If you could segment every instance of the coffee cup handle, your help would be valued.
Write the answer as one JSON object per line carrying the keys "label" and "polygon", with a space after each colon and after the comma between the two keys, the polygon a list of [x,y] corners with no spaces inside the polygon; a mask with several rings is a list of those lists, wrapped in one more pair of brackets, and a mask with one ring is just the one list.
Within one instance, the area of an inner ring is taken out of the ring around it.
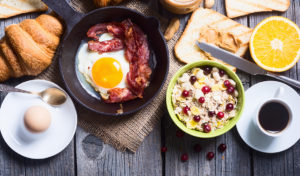
{"label": "coffee cup handle", "polygon": [[281,97],[284,93],[284,88],[283,87],[279,87],[276,91],[274,95],[274,98],[277,98]]}

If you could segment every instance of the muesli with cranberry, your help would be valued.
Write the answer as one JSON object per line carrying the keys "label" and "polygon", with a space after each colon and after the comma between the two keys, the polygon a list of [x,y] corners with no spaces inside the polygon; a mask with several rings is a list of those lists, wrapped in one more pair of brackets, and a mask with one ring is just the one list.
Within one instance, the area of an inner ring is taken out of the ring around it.
{"label": "muesli with cranberry", "polygon": [[185,73],[177,80],[172,93],[172,101],[175,113],[181,122],[182,121],[189,129],[193,129],[208,133],[208,132],[223,128],[236,114],[236,109],[238,93],[236,89],[236,82],[228,77],[225,71],[216,67],[205,66],[191,69]]}

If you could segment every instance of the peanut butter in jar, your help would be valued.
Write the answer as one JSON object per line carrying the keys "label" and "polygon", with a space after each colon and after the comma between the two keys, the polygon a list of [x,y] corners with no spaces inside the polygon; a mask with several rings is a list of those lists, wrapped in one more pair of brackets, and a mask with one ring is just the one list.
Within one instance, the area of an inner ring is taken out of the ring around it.
{"label": "peanut butter in jar", "polygon": [[202,1],[203,0],[160,0],[161,4],[169,11],[176,14],[185,14],[189,13],[193,11],[199,7]]}

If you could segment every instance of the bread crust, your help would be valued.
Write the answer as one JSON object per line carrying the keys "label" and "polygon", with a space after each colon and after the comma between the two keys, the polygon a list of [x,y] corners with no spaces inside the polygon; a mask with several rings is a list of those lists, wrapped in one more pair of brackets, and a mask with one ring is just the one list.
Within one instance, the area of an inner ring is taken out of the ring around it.
{"label": "bread crust", "polygon": [[[275,11],[279,11],[283,12],[287,10],[289,8],[290,4],[290,0],[285,0],[285,2],[280,1],[276,0],[253,0],[249,1],[245,0],[225,0],[225,5],[226,13],[229,18],[234,18],[251,14],[251,13],[264,12]],[[234,5],[236,5],[239,7],[234,7]]]}
{"label": "bread crust", "polygon": [[0,51],[0,80],[4,80],[2,81],[8,80],[11,76],[11,72],[10,68],[9,68],[7,63],[6,62],[2,53]]}
{"label": "bread crust", "polygon": [[19,24],[14,24],[6,27],[5,32],[5,37],[1,40],[0,45],[0,52],[2,53],[1,57],[2,61],[0,66],[0,70],[6,70],[0,72],[0,82],[6,80],[10,77],[15,77],[17,78],[26,75],[35,76],[39,74],[48,67],[51,63],[54,56],[56,50],[59,44],[60,38],[63,32],[63,27],[59,20],[54,17],[50,15],[42,15],[35,20],[29,19],[23,21]]}
{"label": "bread crust", "polygon": [[41,15],[35,19],[41,26],[42,27],[47,31],[52,34],[58,37],[60,37],[62,35],[63,31],[63,26],[61,22],[54,14],[49,15],[45,14],[43,14]]}
{"label": "bread crust", "polygon": [[[39,4],[33,7],[32,8],[32,9],[25,10],[23,6],[17,5],[12,5],[5,4],[5,2],[1,3],[0,2],[0,7],[7,9],[11,11],[15,11],[8,13],[7,10],[5,15],[5,12],[4,12],[0,14],[0,19],[3,19],[8,18],[22,14],[28,13],[39,12],[47,11],[48,9],[48,8],[43,2],[39,2]],[[19,2],[26,3],[26,0],[19,0]],[[27,4],[28,4],[32,3],[28,1]]]}
{"label": "bread crust", "polygon": [[24,70],[19,62],[17,57],[14,53],[14,52],[9,45],[6,39],[7,38],[3,38],[0,43],[0,48],[3,54],[3,58],[6,62],[8,68],[10,68],[11,72],[13,77],[20,77],[24,75]]}
{"label": "bread crust", "polygon": [[[198,10],[200,9],[198,9],[193,12],[190,18],[191,19],[189,19],[184,31],[183,32],[181,36],[175,45],[174,50],[175,55],[181,62],[186,63],[185,61],[181,59],[181,56],[180,58],[177,52],[179,48],[179,45],[182,41],[187,32],[186,28],[188,28],[190,26],[196,15],[196,13],[194,13]],[[199,50],[200,52],[200,49]]]}

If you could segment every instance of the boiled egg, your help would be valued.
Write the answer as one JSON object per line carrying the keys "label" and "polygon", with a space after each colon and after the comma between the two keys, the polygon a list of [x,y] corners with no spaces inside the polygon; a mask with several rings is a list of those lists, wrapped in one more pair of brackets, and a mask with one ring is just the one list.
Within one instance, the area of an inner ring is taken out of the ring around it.
{"label": "boiled egg", "polygon": [[36,133],[42,132],[47,130],[49,127],[51,123],[51,115],[49,111],[45,108],[41,106],[33,106],[29,108],[28,108],[24,115],[24,123],[26,128],[30,131]]}
{"label": "boiled egg", "polygon": [[[121,50],[112,52],[107,52],[100,54],[97,52],[89,51],[87,42],[83,41],[80,46],[77,56],[78,58],[78,69],[84,76],[86,80],[94,89],[100,93],[103,98],[108,98],[107,90],[114,88],[126,88],[126,76],[129,71],[129,64],[125,57],[125,51]],[[99,37],[99,41],[111,40],[113,37],[108,33],[104,33]]]}

